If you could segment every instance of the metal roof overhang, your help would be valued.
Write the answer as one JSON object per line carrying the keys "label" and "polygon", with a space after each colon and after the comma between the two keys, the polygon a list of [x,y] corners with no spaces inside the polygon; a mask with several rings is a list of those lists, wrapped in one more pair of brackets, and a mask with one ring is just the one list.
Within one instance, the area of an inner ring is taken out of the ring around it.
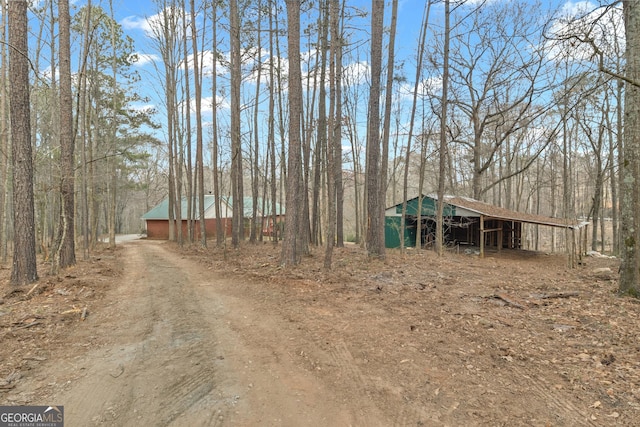
{"label": "metal roof overhang", "polygon": [[495,206],[469,198],[454,196],[445,196],[444,198],[446,203],[475,213],[479,216],[482,215],[485,219],[491,219],[522,222],[537,225],[541,225],[569,229],[579,229],[586,226],[590,223],[586,221],[573,221],[571,220],[523,213]]}

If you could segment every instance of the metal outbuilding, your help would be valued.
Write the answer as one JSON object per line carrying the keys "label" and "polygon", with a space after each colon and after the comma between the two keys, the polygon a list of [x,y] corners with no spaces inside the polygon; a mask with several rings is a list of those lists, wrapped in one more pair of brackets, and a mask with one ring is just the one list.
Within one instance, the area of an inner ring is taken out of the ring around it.
{"label": "metal outbuilding", "polygon": [[[523,224],[529,224],[556,227],[571,230],[575,241],[575,231],[584,229],[589,223],[512,211],[470,198],[457,196],[444,196],[444,242],[457,245],[478,247],[482,256],[485,248],[506,249],[521,249]],[[418,236],[423,247],[432,244],[435,239],[437,199],[436,195],[425,195],[407,201],[403,234],[406,247],[416,246]],[[388,248],[400,247],[401,223],[403,204],[401,203],[387,209],[385,213],[385,243]],[[418,227],[418,218],[420,218],[420,227]]]}

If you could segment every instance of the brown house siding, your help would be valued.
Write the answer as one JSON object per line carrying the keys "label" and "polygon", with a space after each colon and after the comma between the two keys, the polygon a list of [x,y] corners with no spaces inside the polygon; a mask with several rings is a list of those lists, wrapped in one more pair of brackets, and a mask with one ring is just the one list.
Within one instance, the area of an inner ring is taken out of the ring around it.
{"label": "brown house siding", "polygon": [[[147,234],[147,239],[162,240],[168,240],[169,236],[169,220],[146,220]],[[215,237],[216,233],[216,219],[205,219],[206,237]],[[225,226],[227,235],[231,235],[231,219],[222,219],[223,223]],[[182,230],[183,236],[186,236],[188,231],[188,220],[182,220]],[[199,221],[195,221],[194,234],[197,237],[200,233],[200,226]]]}

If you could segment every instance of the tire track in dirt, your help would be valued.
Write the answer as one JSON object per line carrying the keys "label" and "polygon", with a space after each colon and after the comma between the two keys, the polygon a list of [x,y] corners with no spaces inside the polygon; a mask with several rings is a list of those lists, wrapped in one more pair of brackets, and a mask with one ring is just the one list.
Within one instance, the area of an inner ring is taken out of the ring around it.
{"label": "tire track in dirt", "polygon": [[369,393],[372,389],[373,385],[363,374],[353,356],[344,341],[339,341],[330,349],[329,353],[331,360],[335,363],[339,370],[339,375],[343,378],[345,383],[349,382],[353,385],[354,391],[360,397],[358,399],[368,403],[364,413],[361,414],[363,425],[370,426],[382,425],[380,423],[381,417],[378,410],[371,400]]}
{"label": "tire track in dirt", "polygon": [[525,383],[525,388],[537,396],[548,405],[550,410],[547,415],[556,417],[555,421],[563,425],[590,426],[594,427],[600,425],[591,420],[590,415],[567,399],[563,398],[558,393],[553,393],[552,389],[540,379],[529,376],[517,366],[512,367],[518,378]]}
{"label": "tire track in dirt", "polygon": [[291,325],[290,321],[265,307],[247,289],[236,294],[238,284],[231,279],[223,279],[200,264],[173,252],[159,242],[141,241],[127,244],[124,249],[125,275],[107,297],[110,302],[101,313],[96,312],[89,321],[96,322],[96,332],[105,342],[100,349],[87,352],[76,364],[81,369],[54,399],[64,405],[69,425],[144,426],[305,426],[326,425],[365,426],[388,425],[368,394],[369,383],[360,370],[344,342],[335,349],[334,357],[345,382],[355,381],[353,397],[344,393],[344,386],[340,384],[340,393],[312,371],[302,367],[296,349],[301,346],[313,353],[319,352],[317,343]]}
{"label": "tire track in dirt", "polygon": [[70,384],[70,390],[62,395],[70,425],[184,425],[184,417],[191,419],[190,425],[213,425],[225,419],[232,407],[225,398],[225,392],[216,389],[216,381],[221,383],[214,364],[216,349],[213,341],[202,337],[215,337],[208,325],[200,321],[202,310],[187,277],[159,245],[140,242],[127,249],[125,276],[122,283],[111,297],[117,301],[117,312],[106,315],[120,317],[117,329],[103,332],[118,336],[115,345],[99,354],[87,354],[84,369],[87,376]]}
{"label": "tire track in dirt", "polygon": [[[214,389],[215,370],[207,353],[216,348],[213,344],[205,341],[204,337],[212,335],[204,323],[200,321],[202,308],[197,306],[198,299],[192,286],[184,286],[191,283],[185,272],[181,271],[164,252],[153,246],[154,251],[151,256],[147,255],[146,263],[152,268],[151,285],[151,293],[155,295],[153,307],[155,318],[162,319],[163,326],[169,329],[167,347],[171,349],[171,356],[162,366],[166,368],[183,363],[182,370],[178,378],[169,382],[163,394],[167,404],[160,408],[158,417],[163,425],[169,425],[211,393]],[[171,277],[176,284],[163,283],[163,277],[167,277],[167,270],[173,270]]]}

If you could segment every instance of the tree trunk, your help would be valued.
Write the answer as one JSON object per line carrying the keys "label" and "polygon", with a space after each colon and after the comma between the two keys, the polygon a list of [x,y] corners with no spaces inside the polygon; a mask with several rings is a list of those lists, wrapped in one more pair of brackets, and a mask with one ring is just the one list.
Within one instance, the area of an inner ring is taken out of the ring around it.
{"label": "tree trunk", "polygon": [[217,64],[218,60],[217,55],[217,30],[217,0],[212,3],[212,16],[214,20],[212,24],[212,51],[214,52],[212,64],[212,159],[213,181],[214,206],[216,221],[216,246],[221,247],[226,239],[226,226],[223,226],[221,215],[221,196],[219,178],[218,153],[219,149],[218,142],[217,100]]}
{"label": "tree trunk", "polygon": [[302,91],[300,60],[300,2],[296,0],[286,0],[288,29],[289,90],[289,149],[287,183],[285,232],[281,257],[281,265],[286,266],[295,265],[299,263],[302,255],[308,253],[308,248],[304,246],[307,239],[302,235],[307,231],[301,218],[303,211],[303,204],[305,200],[302,184],[302,164],[301,135]]}
{"label": "tree trunk", "polygon": [[[335,115],[336,119],[333,126],[333,133],[334,145],[333,154],[336,167],[334,169],[334,181],[336,201],[336,247],[344,247],[344,190],[343,177],[342,154],[342,102],[343,44],[344,10],[345,4],[343,0],[339,9],[336,3],[333,19],[333,25],[332,46],[335,46],[335,71],[334,75],[335,83]],[[338,8],[340,12],[338,15]]]}
{"label": "tree trunk", "polygon": [[240,28],[240,19],[237,0],[230,0],[230,33],[231,53],[230,57],[231,63],[231,144],[232,148],[231,169],[232,193],[232,244],[234,248],[238,248],[241,239],[243,235],[243,213],[244,205],[242,180],[243,182],[242,163],[241,134],[241,124],[240,120],[241,102],[240,96],[241,76]]}
{"label": "tree trunk", "polygon": [[[322,243],[321,201],[321,194],[323,165],[327,165],[325,169],[328,176],[332,173],[331,169],[332,162],[327,155],[328,136],[326,102],[326,81],[329,22],[330,6],[328,1],[322,1],[320,8],[318,40],[319,50],[319,61],[316,67],[316,75],[318,68],[320,73],[320,82],[319,86],[316,146],[314,154],[314,172],[312,194],[312,214],[311,218],[312,234],[312,241],[316,246]],[[331,217],[333,206],[332,194],[327,195],[327,212],[328,222],[332,221]],[[335,240],[331,236],[331,241],[326,240],[325,267],[327,267],[327,258],[331,253]],[[329,78],[330,91],[334,90],[334,80]],[[333,189],[328,189],[328,193],[333,193]],[[327,239],[330,237],[327,229]],[[332,227],[328,223],[326,228]],[[331,46],[333,50],[333,40]],[[334,235],[333,230],[330,235]]]}
{"label": "tree trunk", "polygon": [[624,167],[624,142],[623,103],[623,96],[624,82],[618,82],[616,101],[617,116],[616,125],[616,148],[618,155],[617,167],[618,171],[617,181],[618,189],[617,205],[618,219],[614,224],[617,237],[614,243],[614,252],[617,257],[621,252],[623,243],[622,242],[621,218],[622,212],[621,202],[622,197],[621,193],[625,187],[623,183],[624,177],[622,171]]}
{"label": "tree trunk", "polygon": [[[191,36],[187,36],[188,32],[188,27],[196,24],[192,21],[187,24],[186,1],[182,0],[180,7],[184,13],[181,13],[182,26],[181,30],[182,38],[182,55],[184,90],[184,101],[185,106],[183,119],[186,127],[185,132],[186,139],[185,143],[186,147],[186,176],[187,180],[186,195],[186,206],[187,240],[190,244],[195,240],[194,231],[194,223],[196,204],[196,198],[194,192],[194,177],[192,157],[192,142],[191,107],[192,103],[189,60],[189,55],[187,39],[191,38],[194,45],[197,45],[197,39],[192,28]],[[195,50],[192,57],[194,65],[197,62]],[[194,76],[194,80],[198,77]]]}
{"label": "tree trunk", "polygon": [[640,177],[638,169],[640,162],[638,157],[640,153],[640,86],[640,21],[640,4],[633,1],[624,1],[623,8],[625,21],[626,43],[626,58],[627,62],[626,73],[627,83],[625,84],[624,139],[622,177],[621,200],[621,228],[620,232],[622,241],[621,252],[622,262],[620,267],[619,288],[619,293],[640,297],[639,269],[640,265],[639,260],[638,246],[640,242],[640,227],[639,190],[638,181]]}
{"label": "tree trunk", "polygon": [[161,34],[158,35],[160,47],[165,73],[165,93],[167,130],[168,168],[168,225],[169,241],[177,241],[176,218],[176,199],[177,187],[176,166],[175,135],[175,129],[176,125],[175,121],[176,99],[175,93],[176,83],[175,71],[177,68],[176,60],[174,54],[175,46],[174,37],[176,26],[174,19],[170,14],[170,10],[166,7],[162,12]]}
{"label": "tree trunk", "polygon": [[[204,171],[203,148],[202,108],[202,76],[200,71],[202,68],[200,63],[201,59],[197,45],[196,16],[194,0],[190,0],[191,18],[191,34],[193,51],[195,96],[196,116],[196,184],[198,200],[198,218],[200,229],[200,244],[203,248],[207,246],[205,219],[204,197],[205,193],[204,188]],[[187,114],[191,113],[188,110]]]}
{"label": "tree trunk", "polygon": [[[8,196],[8,160],[6,155],[0,157],[0,258],[1,262],[6,263],[8,255],[7,252],[7,234],[8,208],[7,204]],[[0,71],[0,150],[4,153],[9,153],[9,118],[7,114],[9,94],[7,74],[7,67],[3,66]],[[0,6],[0,18],[1,22],[0,35],[1,44],[0,48],[1,64],[7,64],[7,54],[8,36],[6,31],[7,25],[7,3],[3,2]]]}
{"label": "tree trunk", "polygon": [[382,192],[380,178],[380,105],[382,50],[383,22],[384,9],[385,5],[383,1],[372,0],[371,27],[371,84],[369,98],[369,105],[367,131],[367,159],[366,163],[367,199],[367,250],[369,256],[384,259],[385,255],[385,248],[384,239],[381,239],[381,231],[384,227],[382,212],[385,198]]}
{"label": "tree trunk", "polygon": [[259,100],[260,96],[262,71],[262,40],[261,36],[262,8],[262,2],[259,0],[257,2],[257,27],[256,31],[257,35],[257,76],[255,92],[254,107],[254,147],[253,152],[251,192],[252,196],[252,210],[251,225],[249,239],[250,243],[257,243],[258,220],[259,177],[260,176],[259,155],[260,144],[259,131],[260,104]]}
{"label": "tree trunk", "polygon": [[444,200],[446,171],[447,135],[447,120],[448,98],[449,62],[450,36],[450,0],[445,0],[445,24],[444,35],[443,58],[442,90],[440,128],[439,164],[438,177],[438,189],[437,193],[438,201],[436,219],[436,250],[439,255],[443,255],[444,251],[444,239],[443,232],[444,222],[443,218],[445,201]]}
{"label": "tree trunk", "polygon": [[60,117],[60,129],[59,133],[60,145],[61,181],[60,185],[61,199],[61,212],[54,257],[53,268],[57,274],[58,268],[66,268],[76,264],[75,251],[75,199],[74,195],[75,185],[75,163],[74,152],[75,144],[73,130],[73,107],[71,81],[70,23],[69,0],[58,0],[59,25],[60,97],[59,105]]}
{"label": "tree trunk", "polygon": [[[392,4],[391,23],[389,37],[389,43],[387,65],[387,76],[385,94],[385,104],[383,130],[380,181],[382,200],[379,206],[382,220],[382,225],[379,230],[381,234],[379,238],[384,244],[385,239],[384,232],[384,219],[386,203],[386,196],[388,188],[388,172],[390,135],[393,88],[395,61],[395,43],[397,23],[398,5],[398,0],[393,0]],[[418,236],[417,241],[421,241]]]}
{"label": "tree trunk", "polygon": [[279,24],[279,20],[277,15],[278,7],[275,7],[276,15],[274,22],[275,32],[276,35],[275,40],[276,55],[275,57],[278,62],[277,66],[275,67],[277,84],[278,90],[277,94],[278,106],[278,127],[281,141],[280,142],[280,152],[279,201],[281,206],[285,204],[284,198],[286,197],[285,184],[287,180],[286,142],[286,129],[284,115],[285,111],[283,99],[285,90],[283,88],[282,67],[280,63],[282,56],[280,50],[280,36],[276,36],[280,34]]}
{"label": "tree trunk", "polygon": [[[404,234],[404,230],[406,226],[406,216],[408,192],[408,183],[410,159],[411,148],[413,136],[418,94],[422,72],[422,64],[424,52],[428,21],[429,20],[431,1],[426,4],[423,16],[423,20],[420,31],[419,42],[416,57],[416,71],[413,91],[412,102],[406,151],[404,175],[403,180],[403,197],[400,232],[400,239],[401,249],[403,252],[405,247]],[[418,239],[421,224],[417,224],[417,230],[416,235]]]}
{"label": "tree trunk", "polygon": [[[277,208],[277,192],[276,169],[275,128],[275,69],[276,65],[274,62],[275,55],[274,48],[274,35],[273,14],[269,13],[269,51],[270,55],[269,70],[269,96],[268,145],[270,165],[271,217],[271,225],[273,245],[276,245],[279,239],[279,235],[278,216],[280,213]],[[269,0],[269,8],[273,10],[272,0]]]}
{"label": "tree trunk", "polygon": [[9,52],[9,79],[11,83],[10,104],[12,146],[14,219],[14,240],[13,263],[11,278],[11,284],[18,285],[32,283],[38,279],[37,270],[35,240],[35,225],[32,152],[30,116],[30,94],[28,42],[28,28],[27,9],[28,5],[26,0],[15,0],[8,2],[9,44],[11,48]]}
{"label": "tree trunk", "polygon": [[[320,111],[320,118],[323,122],[323,131],[321,136],[326,142],[327,188],[327,216],[326,239],[324,265],[325,269],[331,269],[333,249],[335,245],[336,235],[336,169],[341,167],[336,163],[335,144],[340,144],[340,139],[336,140],[334,132],[336,124],[339,119],[336,115],[336,72],[337,39],[337,17],[338,1],[325,2],[322,30],[323,58],[322,63],[323,67],[321,81],[324,81],[324,58],[326,47],[328,25],[331,29],[331,41],[329,75],[330,95],[329,122],[329,131],[327,135],[327,124],[323,116],[325,111]],[[321,85],[321,98],[325,97],[324,90],[324,85]],[[320,99],[321,110],[324,110],[324,100]]]}
{"label": "tree trunk", "polygon": [[89,120],[88,116],[87,101],[88,96],[87,89],[87,60],[89,52],[90,38],[91,0],[88,0],[83,25],[83,46],[82,63],[80,67],[79,74],[80,81],[79,86],[78,104],[77,108],[79,117],[75,119],[80,121],[81,163],[80,169],[81,177],[82,235],[83,239],[83,259],[88,260],[91,248],[91,240],[90,235],[93,235],[90,225],[90,217],[88,167],[87,148]]}
{"label": "tree trunk", "polygon": [[[117,132],[118,128],[117,119],[118,121],[118,106],[116,94],[117,90],[117,62],[116,29],[112,26],[110,35],[111,43],[111,47],[113,52],[111,60],[112,72],[112,82],[113,98],[112,103],[110,136],[113,152],[113,156],[109,159],[110,171],[109,169],[110,178],[109,182],[108,219],[109,241],[109,246],[113,248],[116,244],[115,236],[116,232],[117,190],[118,184],[117,173],[118,169],[117,160],[115,156],[118,136]],[[110,12],[110,17],[114,20],[113,0],[109,0]]]}

